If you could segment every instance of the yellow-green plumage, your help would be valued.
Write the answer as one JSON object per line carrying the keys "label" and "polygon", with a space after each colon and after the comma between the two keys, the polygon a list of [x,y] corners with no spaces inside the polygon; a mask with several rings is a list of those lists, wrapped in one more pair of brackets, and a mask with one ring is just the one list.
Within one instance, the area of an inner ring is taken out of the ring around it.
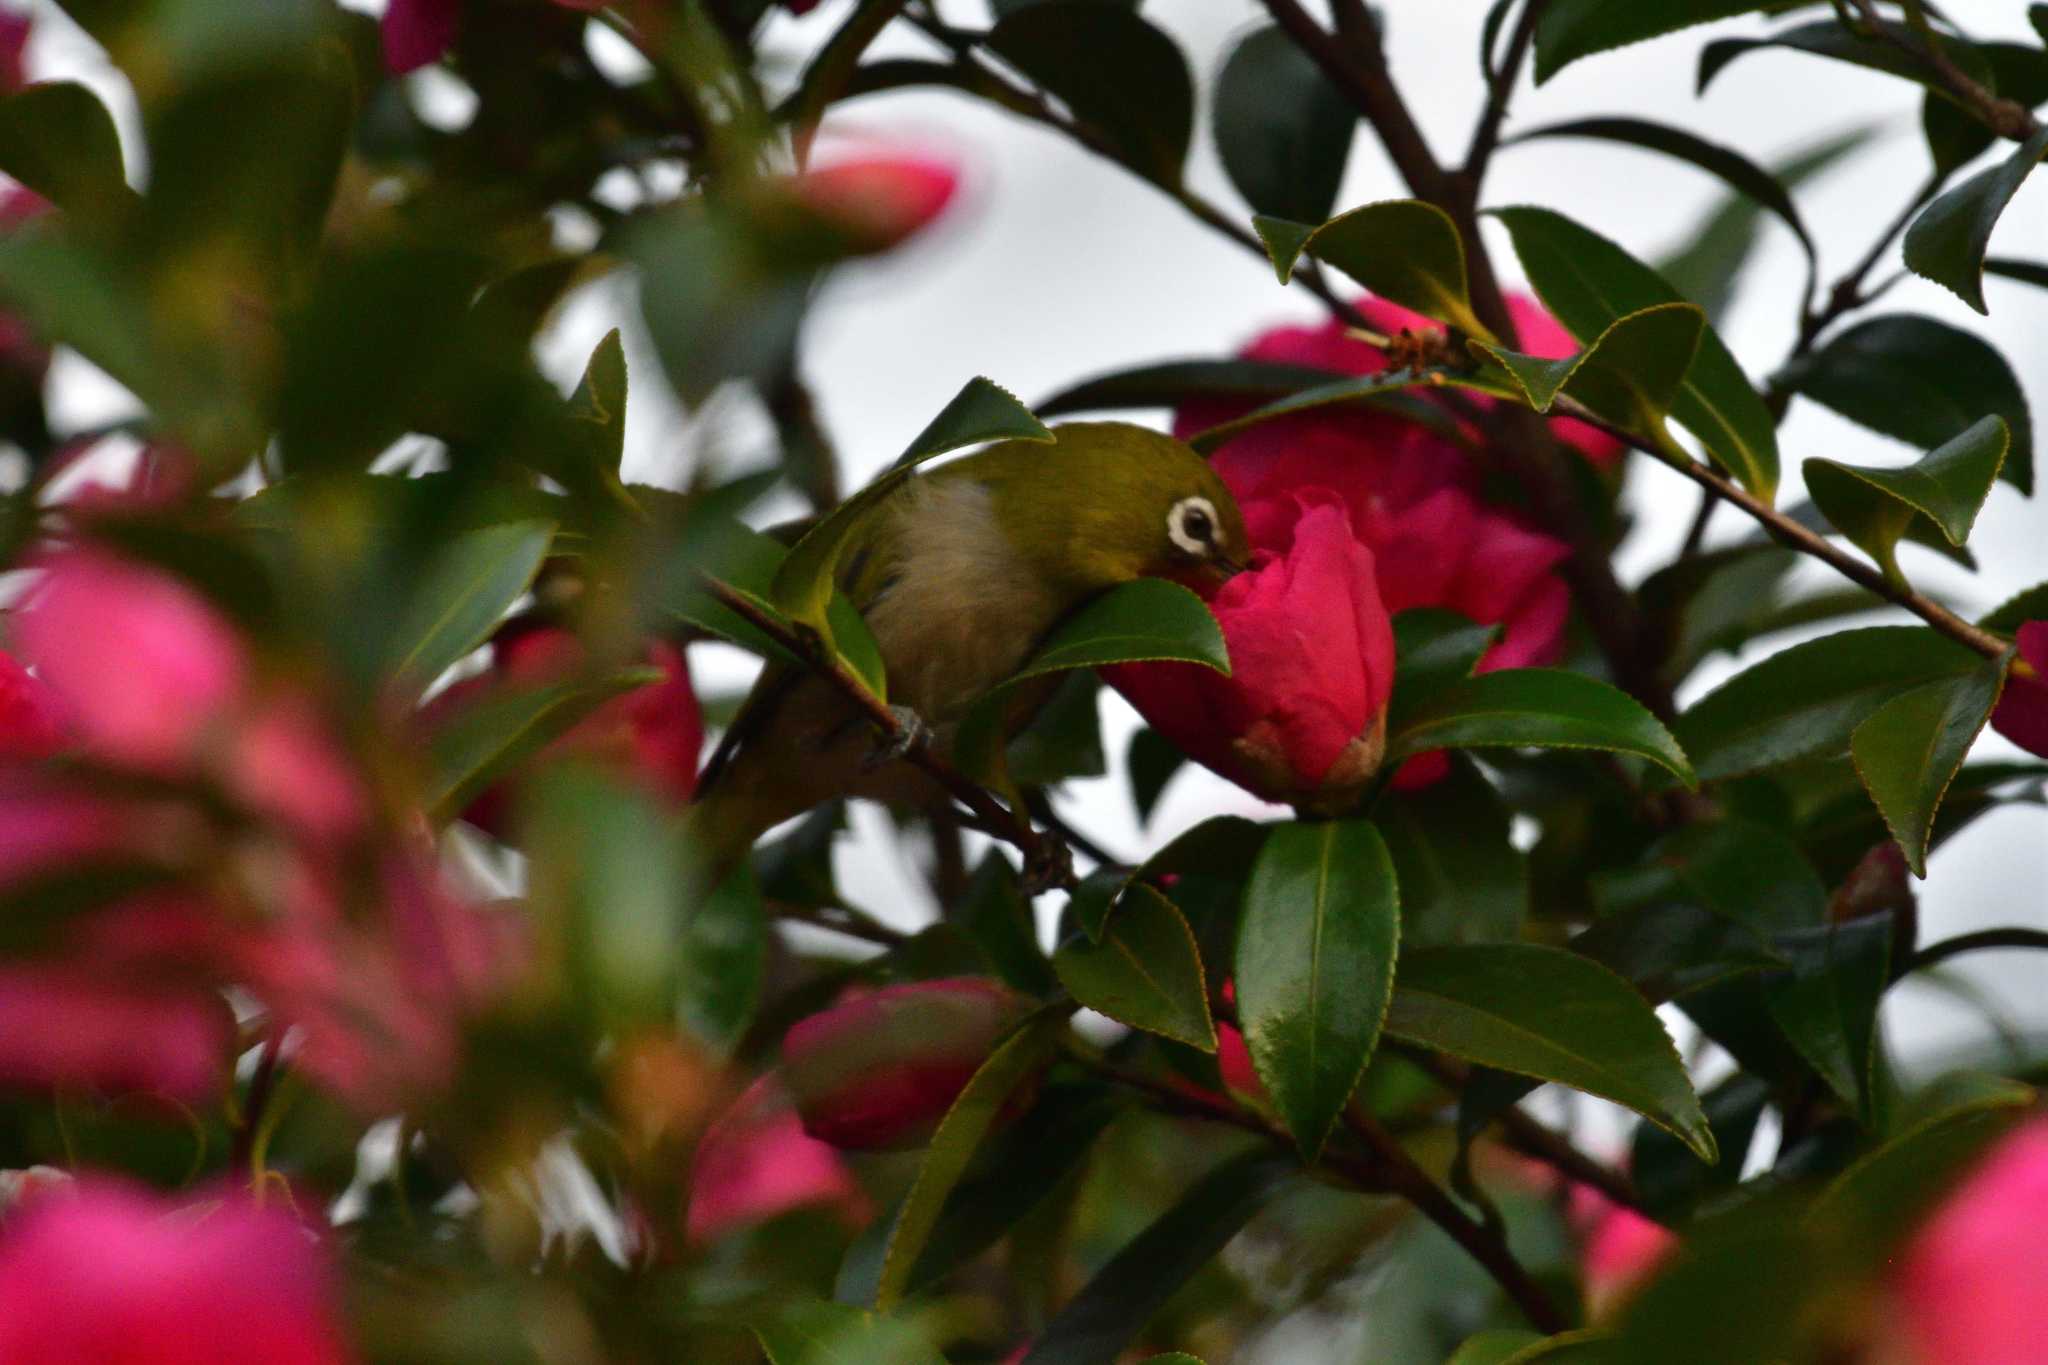
{"label": "yellow-green plumage", "polygon": [[[1105,589],[1145,576],[1175,577],[1201,587],[1219,582],[1244,563],[1248,552],[1241,516],[1229,492],[1202,458],[1180,441],[1127,423],[1070,423],[1054,428],[1055,443],[1005,442],[918,475],[892,496],[841,555],[840,586],[865,618],[881,651],[892,703],[910,706],[932,725],[942,746],[965,709],[984,691],[1016,671],[1062,618]],[[857,711],[831,684],[779,664],[766,670],[736,719],[726,761],[711,777],[689,814],[690,832],[708,873],[721,877],[765,830],[826,800],[849,795],[920,805],[943,797],[937,785],[908,763],[869,766],[876,739]]]}

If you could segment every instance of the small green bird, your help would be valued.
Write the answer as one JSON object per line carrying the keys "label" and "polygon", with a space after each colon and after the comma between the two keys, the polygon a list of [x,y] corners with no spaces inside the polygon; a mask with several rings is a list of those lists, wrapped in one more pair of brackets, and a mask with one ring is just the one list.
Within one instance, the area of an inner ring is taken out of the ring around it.
{"label": "small green bird", "polygon": [[[1173,578],[1199,590],[1211,589],[1244,567],[1250,554],[1243,519],[1232,495],[1203,458],[1179,440],[1125,422],[1089,422],[1054,427],[1055,443],[1007,441],[913,477],[872,517],[840,559],[839,587],[865,618],[883,657],[891,702],[915,710],[943,750],[969,704],[1026,662],[1049,632],[1078,607],[1109,588],[1146,576]],[[772,663],[762,674],[715,754],[687,819],[687,831],[709,884],[723,877],[767,829],[831,798],[857,796],[905,804],[927,804],[944,796],[937,783],[908,763],[876,763],[876,740],[859,710],[830,683],[802,669]],[[1026,702],[1019,725],[1036,706]]]}

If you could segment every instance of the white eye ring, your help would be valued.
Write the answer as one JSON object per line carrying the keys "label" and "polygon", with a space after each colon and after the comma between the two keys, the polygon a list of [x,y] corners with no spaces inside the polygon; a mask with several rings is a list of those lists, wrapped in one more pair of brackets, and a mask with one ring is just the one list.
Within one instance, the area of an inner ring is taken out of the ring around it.
{"label": "white eye ring", "polygon": [[[1176,503],[1169,512],[1167,526],[1170,539],[1177,547],[1191,555],[1202,557],[1212,553],[1218,520],[1215,505],[1203,496],[1190,496]],[[1191,519],[1195,524],[1193,529],[1189,525]]]}

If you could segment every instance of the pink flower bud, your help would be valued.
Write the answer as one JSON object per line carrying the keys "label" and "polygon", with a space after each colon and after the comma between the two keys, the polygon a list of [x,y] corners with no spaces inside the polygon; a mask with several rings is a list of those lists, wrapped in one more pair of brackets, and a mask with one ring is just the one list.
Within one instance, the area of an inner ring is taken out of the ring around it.
{"label": "pink flower bud", "polygon": [[803,1207],[826,1206],[851,1225],[863,1222],[871,1213],[870,1205],[833,1147],[808,1135],[780,1081],[772,1074],[758,1078],[702,1136],[693,1159],[685,1235],[693,1245],[712,1241],[739,1228]]}
{"label": "pink flower bud", "polygon": [[1224,583],[1210,603],[1229,649],[1232,671],[1228,677],[1195,665],[1168,663],[1120,664],[1102,671],[1155,728],[1199,762],[1264,798],[1312,807],[1341,808],[1372,778],[1384,751],[1384,716],[1394,677],[1391,621],[1377,585],[1375,555],[1354,536],[1349,515],[1333,492],[1316,489],[1247,507],[1247,523],[1261,554],[1252,568]]}
{"label": "pink flower bud", "polygon": [[2019,659],[2033,670],[2033,677],[2011,676],[1990,721],[1993,727],[2013,743],[2037,756],[2048,757],[2048,620],[2035,620],[2021,625],[2016,636]]}
{"label": "pink flower bud", "polygon": [[66,737],[62,706],[50,688],[4,651],[0,651],[0,761],[34,760],[47,757],[63,747]]}
{"label": "pink flower bud", "polygon": [[125,1185],[87,1179],[74,1195],[34,1199],[0,1234],[0,1360],[69,1365],[119,1361],[127,1365],[340,1365],[351,1358],[336,1321],[328,1269],[321,1247],[283,1210],[257,1207],[238,1196],[182,1205]]}
{"label": "pink flower bud", "polygon": [[1028,1001],[1002,985],[986,978],[953,978],[894,985],[861,994],[792,1025],[782,1041],[783,1074],[808,1134],[839,1148],[850,1150],[900,1149],[922,1144],[999,1041],[1028,1011]]}
{"label": "pink flower bud", "polygon": [[902,155],[877,154],[811,169],[791,179],[790,190],[800,204],[847,235],[860,250],[876,252],[892,248],[926,226],[942,212],[958,190],[957,168],[934,159]]}
{"label": "pink flower bud", "polygon": [[1659,1269],[1680,1243],[1675,1233],[1631,1209],[1614,1204],[1590,1186],[1573,1183],[1570,1193],[1570,1215],[1581,1236],[1581,1267],[1589,1319],[1610,1322],[1626,1302]]}
{"label": "pink flower bud", "polygon": [[2048,1120],[2035,1119],[2002,1140],[1946,1199],[1895,1259],[1890,1281],[1903,1333],[1914,1350],[1910,1358],[1925,1365],[2020,1365],[2039,1360],[2048,1327],[2048,1155]]}

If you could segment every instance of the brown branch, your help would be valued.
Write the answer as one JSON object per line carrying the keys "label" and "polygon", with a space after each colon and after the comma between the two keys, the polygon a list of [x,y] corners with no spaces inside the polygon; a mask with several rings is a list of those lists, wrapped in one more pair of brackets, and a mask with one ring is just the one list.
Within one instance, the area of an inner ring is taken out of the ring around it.
{"label": "brown branch", "polygon": [[2029,108],[2017,101],[1997,96],[1957,66],[1931,37],[1931,28],[1918,35],[1880,17],[1874,0],[1851,0],[1870,34],[1902,52],[1933,76],[1940,86],[1998,137],[2023,142],[2039,131],[2041,126]]}
{"label": "brown branch", "polygon": [[1527,0],[1510,36],[1508,48],[1500,64],[1490,78],[1486,100],[1466,152],[1461,173],[1473,188],[1474,198],[1498,144],[1509,101],[1519,80],[1521,69],[1532,44],[1536,25],[1546,0]]}
{"label": "brown branch", "polygon": [[[1071,889],[1078,883],[1064,849],[1041,835],[1021,814],[1014,812],[983,787],[967,778],[925,744],[912,743],[902,757],[934,779],[973,815],[976,827],[1016,847],[1025,857],[1027,879],[1048,887]],[[842,693],[887,742],[896,743],[907,739],[905,721],[847,669],[840,660],[817,649],[815,641],[800,635],[789,624],[722,582],[706,576],[702,579],[709,594],[800,660]]]}

